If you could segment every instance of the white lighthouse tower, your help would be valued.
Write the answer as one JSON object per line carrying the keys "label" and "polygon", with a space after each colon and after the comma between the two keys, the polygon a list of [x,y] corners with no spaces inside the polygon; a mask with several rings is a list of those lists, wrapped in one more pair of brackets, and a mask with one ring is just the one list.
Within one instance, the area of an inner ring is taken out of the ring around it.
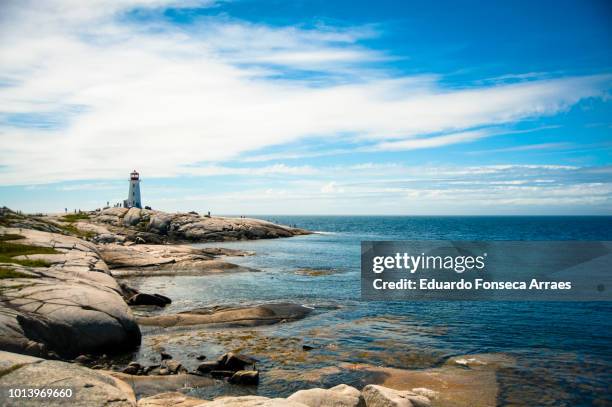
{"label": "white lighthouse tower", "polygon": [[124,207],[130,208],[133,207],[142,208],[140,190],[139,182],[140,183],[139,177],[139,173],[135,170],[130,174],[130,182],[128,199],[124,201]]}

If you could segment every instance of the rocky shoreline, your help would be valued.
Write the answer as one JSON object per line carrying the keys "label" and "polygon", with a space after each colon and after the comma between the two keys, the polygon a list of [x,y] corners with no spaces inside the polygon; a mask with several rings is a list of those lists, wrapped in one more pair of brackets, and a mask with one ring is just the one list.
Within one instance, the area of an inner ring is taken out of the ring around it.
{"label": "rocky shoreline", "polygon": [[[210,401],[187,396],[175,390],[187,387],[212,386],[218,379],[237,386],[256,386],[261,378],[257,360],[245,355],[229,352],[214,360],[208,360],[206,355],[198,355],[196,367],[190,369],[167,353],[161,352],[157,361],[147,366],[133,361],[119,366],[113,356],[128,353],[141,345],[141,327],[163,329],[197,327],[240,328],[290,322],[308,317],[312,309],[292,303],[245,304],[195,309],[178,313],[164,312],[136,317],[131,308],[148,305],[162,310],[173,301],[161,294],[140,292],[119,279],[132,276],[189,275],[204,276],[215,273],[257,272],[222,260],[222,256],[245,256],[253,253],[217,248],[197,248],[184,243],[194,242],[289,237],[310,233],[304,230],[252,219],[205,217],[194,214],[168,214],[158,211],[117,208],[60,216],[27,216],[0,207],[0,383],[1,387],[68,387],[74,389],[74,398],[53,400],[61,405],[180,406],[336,406],[483,406],[495,404],[496,390],[495,371],[501,364],[509,362],[502,357],[482,355],[451,359],[441,368],[415,371],[339,363],[337,369],[361,370],[378,381],[367,383],[361,391],[348,385],[301,390],[284,399],[255,396],[223,397]],[[171,391],[137,399],[135,389],[158,382]],[[2,393],[3,405],[37,405],[36,399],[8,399]],[[487,391],[478,388],[478,382],[487,384]],[[313,348],[302,344],[302,352]]]}

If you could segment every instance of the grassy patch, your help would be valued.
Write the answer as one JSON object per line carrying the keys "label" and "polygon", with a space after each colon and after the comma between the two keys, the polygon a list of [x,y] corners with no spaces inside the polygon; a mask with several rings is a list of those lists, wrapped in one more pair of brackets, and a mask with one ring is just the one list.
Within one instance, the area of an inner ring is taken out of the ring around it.
{"label": "grassy patch", "polygon": [[81,230],[71,224],[67,224],[59,225],[61,224],[56,224],[55,226],[70,235],[76,236],[82,238],[92,238],[96,236],[95,232]]}
{"label": "grassy patch", "polygon": [[12,372],[17,370],[22,367],[26,365],[26,363],[19,363],[21,364],[16,364],[4,369],[0,369],[0,378],[11,373]]}
{"label": "grassy patch", "polygon": [[4,241],[17,240],[25,238],[24,236],[15,234],[2,234],[4,235],[0,235],[0,242]]}
{"label": "grassy patch", "polygon": [[4,240],[0,240],[0,263],[10,263],[19,264],[24,266],[37,267],[49,267],[49,263],[43,260],[37,259],[15,259],[14,257],[19,256],[39,254],[55,254],[62,253],[50,247],[41,247],[15,243]]}
{"label": "grassy patch", "polygon": [[4,267],[0,267],[0,279],[4,279],[25,278],[36,278],[36,276],[31,275],[14,270],[10,268]]}
{"label": "grassy patch", "polygon": [[81,220],[86,220],[90,219],[89,215],[85,213],[76,213],[74,214],[68,214],[62,217],[62,220],[70,223],[75,222]]}

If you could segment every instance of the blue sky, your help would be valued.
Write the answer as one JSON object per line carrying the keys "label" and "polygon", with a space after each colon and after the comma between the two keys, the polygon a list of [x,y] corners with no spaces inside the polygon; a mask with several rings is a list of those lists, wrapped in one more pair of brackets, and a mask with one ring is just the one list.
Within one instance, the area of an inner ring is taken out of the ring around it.
{"label": "blue sky", "polygon": [[42,4],[7,0],[0,7],[0,204],[26,211],[58,211],[67,208],[91,209],[125,199],[128,173],[135,168],[141,172],[143,201],[158,209],[245,214],[612,214],[612,23],[612,7],[608,1],[414,2],[245,1],[95,0],[93,5],[73,0],[50,0]]}

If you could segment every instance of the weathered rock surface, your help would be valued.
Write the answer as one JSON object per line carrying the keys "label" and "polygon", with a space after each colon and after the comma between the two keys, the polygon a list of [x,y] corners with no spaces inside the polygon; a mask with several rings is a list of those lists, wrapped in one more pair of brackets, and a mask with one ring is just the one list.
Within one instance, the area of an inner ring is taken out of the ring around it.
{"label": "weathered rock surface", "polygon": [[26,238],[17,242],[34,246],[52,247],[60,253],[28,256],[29,259],[42,259],[49,263],[51,267],[27,267],[11,264],[11,268],[24,274],[29,274],[33,278],[12,278],[0,280],[0,350],[22,353],[38,356],[45,356],[52,351],[62,356],[71,357],[81,354],[133,348],[139,344],[141,336],[139,328],[129,308],[121,296],[122,290],[111,275],[105,263],[100,257],[94,244],[74,237],[26,229],[0,228],[0,233],[20,234]]}
{"label": "weathered rock surface", "polygon": [[363,390],[363,397],[367,407],[430,407],[431,405],[430,400],[426,397],[417,394],[411,391],[401,391],[387,388],[382,386],[374,385],[367,385]]}
{"label": "weathered rock surface", "polygon": [[215,258],[221,254],[228,254],[225,250],[206,248],[197,248],[187,245],[155,245],[141,244],[126,246],[115,244],[108,244],[99,246],[99,253],[106,263],[113,271],[113,275],[117,277],[162,275],[200,275],[227,272],[250,272],[256,270],[221,261]]}
{"label": "weathered rock surface", "polygon": [[0,385],[3,389],[12,388],[33,388],[72,389],[72,398],[55,398],[51,400],[36,398],[29,398],[9,399],[5,390],[0,395],[0,404],[4,406],[38,406],[42,405],[67,406],[116,406],[121,407],[136,406],[136,401],[133,391],[127,383],[101,372],[65,362],[46,360],[23,355],[0,351]]}
{"label": "weathered rock surface", "polygon": [[205,400],[187,396],[181,393],[175,392],[167,392],[140,399],[138,402],[138,407],[193,407],[205,403]]}
{"label": "weathered rock surface", "polygon": [[153,210],[133,208],[110,208],[97,212],[90,212],[91,222],[106,224],[115,232],[132,237],[139,236],[149,243],[151,236],[146,234],[161,236],[167,241],[190,241],[194,242],[255,239],[287,237],[310,233],[301,229],[284,226],[261,220],[246,218],[208,217],[192,213],[181,213],[171,214]]}
{"label": "weathered rock surface", "polygon": [[[476,354],[451,358],[441,367],[427,369],[409,370],[362,365],[349,364],[339,366],[354,370],[362,370],[382,378],[384,378],[377,383],[387,388],[403,391],[408,391],[417,395],[424,396],[433,401],[433,405],[443,407],[485,407],[497,405],[498,392],[497,369],[513,366],[515,362],[513,358],[503,354]],[[465,362],[470,366],[466,369]]]}
{"label": "weathered rock surface", "polygon": [[254,326],[274,324],[280,322],[297,320],[305,317],[313,310],[302,305],[287,303],[273,303],[253,306],[241,307],[216,307],[197,309],[176,314],[154,316],[138,318],[138,322],[143,325],[163,326],[164,327],[209,324],[221,324],[227,326]]}
{"label": "weathered rock surface", "polygon": [[304,404],[310,407],[364,407],[365,405],[361,392],[355,388],[344,384],[341,384],[329,389],[316,388],[305,390],[301,390],[288,397],[287,400]]}
{"label": "weathered rock surface", "polygon": [[285,407],[306,407],[306,405],[285,399],[277,398],[270,398],[258,396],[243,396],[239,397],[226,397],[218,398],[212,401],[202,404],[207,407]]}

